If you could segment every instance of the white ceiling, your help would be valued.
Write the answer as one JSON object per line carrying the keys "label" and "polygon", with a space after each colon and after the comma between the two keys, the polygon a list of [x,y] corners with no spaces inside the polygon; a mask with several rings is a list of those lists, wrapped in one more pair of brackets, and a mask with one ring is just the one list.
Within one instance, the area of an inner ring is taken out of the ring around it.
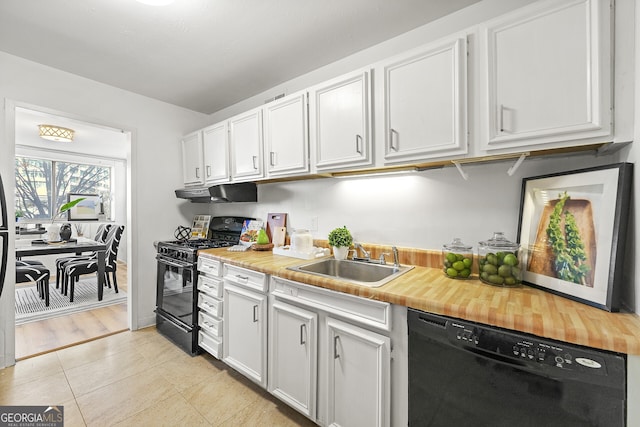
{"label": "white ceiling", "polygon": [[174,4],[164,7],[148,6],[131,0],[0,0],[0,50],[24,58],[133,92],[207,114],[214,112],[313,70],[417,27],[474,3],[480,0],[176,0]]}

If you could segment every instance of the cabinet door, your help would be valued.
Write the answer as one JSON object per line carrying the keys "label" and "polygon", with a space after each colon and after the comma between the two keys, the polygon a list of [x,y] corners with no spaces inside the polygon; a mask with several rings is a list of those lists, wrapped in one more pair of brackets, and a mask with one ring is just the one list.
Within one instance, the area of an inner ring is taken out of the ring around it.
{"label": "cabinet door", "polygon": [[203,130],[203,146],[204,168],[205,183],[215,183],[226,182],[230,181],[229,164],[228,133],[227,122],[217,124],[213,125]]}
{"label": "cabinet door", "polygon": [[204,182],[203,176],[203,169],[202,164],[203,160],[202,136],[201,132],[196,132],[184,137],[181,142],[182,149],[183,171],[184,185],[201,184]]}
{"label": "cabinet door", "polygon": [[578,0],[566,1],[548,0],[539,2],[506,15],[481,26],[480,31],[482,85],[483,93],[481,116],[483,148],[487,150],[513,147],[517,148],[550,143],[611,135],[611,63],[609,2],[604,0]]}
{"label": "cabinet door", "polygon": [[396,60],[384,67],[385,148],[385,157],[386,163],[410,160],[414,161],[447,155],[465,154],[467,150],[467,93],[466,89],[467,73],[467,48],[466,37],[460,37],[431,46],[427,49]]}
{"label": "cabinet door", "polygon": [[261,386],[266,387],[266,374],[267,370],[266,361],[267,326],[266,315],[267,309],[266,296],[261,294],[230,285],[225,282],[224,291],[223,328],[224,343],[223,350],[223,361]]}
{"label": "cabinet door", "polygon": [[257,178],[264,177],[263,160],[262,116],[261,109],[257,109],[235,117],[229,120],[229,132],[230,138],[229,142],[232,150],[232,174],[233,180],[245,180]]}
{"label": "cabinet door", "polygon": [[276,301],[271,305],[269,323],[269,391],[292,407],[309,417],[315,420],[316,398],[317,356],[317,314],[280,301]]}
{"label": "cabinet door", "polygon": [[351,166],[363,166],[372,164],[370,127],[371,123],[370,86],[370,71],[365,71],[337,79],[315,88],[310,91],[310,125],[311,145],[315,151],[315,165],[318,170],[336,169]]}
{"label": "cabinet door", "polygon": [[390,342],[389,338],[353,325],[330,318],[326,318],[328,358],[327,421],[328,425],[343,426],[387,426],[390,422]]}
{"label": "cabinet door", "polygon": [[274,102],[264,107],[264,124],[267,167],[269,176],[277,176],[292,175],[309,172],[307,112],[306,103],[306,93],[300,93]]}

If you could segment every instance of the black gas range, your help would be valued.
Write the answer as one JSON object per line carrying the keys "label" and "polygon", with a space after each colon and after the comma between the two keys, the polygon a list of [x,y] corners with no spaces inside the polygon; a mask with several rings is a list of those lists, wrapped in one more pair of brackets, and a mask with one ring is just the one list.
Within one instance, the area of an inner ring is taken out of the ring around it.
{"label": "black gas range", "polygon": [[157,330],[193,356],[198,354],[197,335],[197,258],[199,250],[232,246],[238,243],[244,221],[252,218],[234,217],[213,217],[210,223],[207,239],[181,239],[157,242],[157,265],[156,322]]}
{"label": "black gas range", "polygon": [[238,243],[237,241],[232,241],[212,239],[195,239],[193,240],[177,240],[158,242],[157,249],[157,254],[171,259],[183,261],[190,263],[195,263],[197,260],[197,250],[226,247],[232,246]]}

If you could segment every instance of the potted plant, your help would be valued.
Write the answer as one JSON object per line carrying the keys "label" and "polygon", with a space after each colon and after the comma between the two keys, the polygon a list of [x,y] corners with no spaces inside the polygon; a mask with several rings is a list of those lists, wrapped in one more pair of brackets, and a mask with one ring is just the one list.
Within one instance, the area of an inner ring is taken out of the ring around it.
{"label": "potted plant", "polygon": [[329,245],[333,248],[333,253],[335,258],[339,260],[344,260],[347,256],[349,248],[353,243],[353,238],[349,230],[345,226],[336,228],[329,233],[328,238]]}
{"label": "potted plant", "polygon": [[68,240],[71,236],[71,228],[69,224],[68,227],[65,227],[65,234],[66,235],[62,236],[60,227],[56,224],[54,224],[54,221],[63,214],[72,208],[85,199],[86,198],[79,198],[64,204],[59,208],[56,214],[52,218],[51,223],[47,231],[48,241],[54,241],[59,239],[64,240]]}

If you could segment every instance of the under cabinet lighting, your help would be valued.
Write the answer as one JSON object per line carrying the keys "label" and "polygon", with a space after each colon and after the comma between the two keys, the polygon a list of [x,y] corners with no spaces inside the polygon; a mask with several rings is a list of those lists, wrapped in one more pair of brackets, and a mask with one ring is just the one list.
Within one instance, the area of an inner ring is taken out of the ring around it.
{"label": "under cabinet lighting", "polygon": [[359,171],[355,171],[335,172],[331,174],[332,177],[337,178],[356,178],[378,176],[388,176],[393,175],[414,173],[417,172],[417,168],[413,166],[408,167],[404,167],[389,169],[372,169]]}

